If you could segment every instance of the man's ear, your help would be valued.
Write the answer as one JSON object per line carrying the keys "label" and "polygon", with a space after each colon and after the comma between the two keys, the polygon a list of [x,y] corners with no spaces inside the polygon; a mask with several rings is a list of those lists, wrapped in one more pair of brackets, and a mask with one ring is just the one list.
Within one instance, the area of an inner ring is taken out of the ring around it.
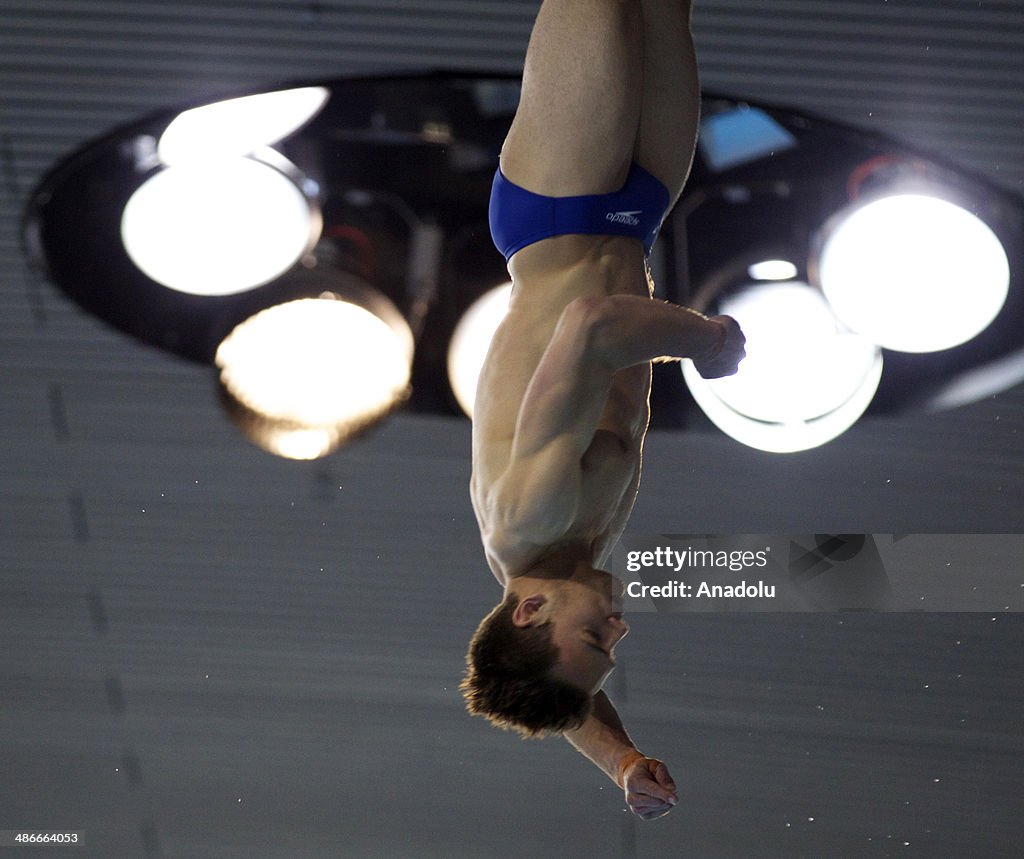
{"label": "man's ear", "polygon": [[512,618],[513,623],[518,629],[538,625],[547,621],[550,610],[550,605],[546,596],[542,594],[534,594],[520,600],[513,613]]}

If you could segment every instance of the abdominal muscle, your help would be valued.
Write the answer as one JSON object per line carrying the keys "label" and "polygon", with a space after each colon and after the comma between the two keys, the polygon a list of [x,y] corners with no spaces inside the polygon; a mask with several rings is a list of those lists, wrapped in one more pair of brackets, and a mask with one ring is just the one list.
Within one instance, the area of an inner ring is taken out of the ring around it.
{"label": "abdominal muscle", "polygon": [[[531,379],[565,307],[576,298],[620,294],[650,295],[642,244],[637,240],[618,237],[569,235],[551,238],[522,249],[511,259],[509,269],[515,285],[508,314],[495,335],[480,377],[474,411],[472,496],[489,560],[500,582],[532,559],[541,547],[519,546],[513,535],[498,534],[486,503],[488,491],[508,467],[519,409]],[[637,485],[642,442],[648,421],[649,363],[617,372],[594,439],[581,459],[582,503],[565,542],[588,542],[595,551],[595,564],[611,549],[631,509]]]}

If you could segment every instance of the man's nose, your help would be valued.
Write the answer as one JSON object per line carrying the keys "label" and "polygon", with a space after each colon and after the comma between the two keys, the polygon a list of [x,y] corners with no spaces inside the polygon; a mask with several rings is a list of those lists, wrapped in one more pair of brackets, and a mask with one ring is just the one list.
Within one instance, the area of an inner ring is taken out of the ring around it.
{"label": "man's nose", "polygon": [[614,641],[619,641],[629,632],[630,628],[626,622],[616,615],[612,615],[608,617],[608,621],[615,632]]}

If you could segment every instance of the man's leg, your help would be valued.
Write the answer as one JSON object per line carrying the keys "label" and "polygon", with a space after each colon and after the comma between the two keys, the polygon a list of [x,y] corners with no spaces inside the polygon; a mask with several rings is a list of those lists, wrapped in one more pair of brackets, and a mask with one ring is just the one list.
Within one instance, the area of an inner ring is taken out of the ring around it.
{"label": "man's leg", "polygon": [[526,59],[520,104],[502,151],[501,168],[509,180],[537,193],[555,196],[607,193],[622,186],[634,153],[640,119],[642,85],[643,22],[639,0],[544,0],[532,33]]}
{"label": "man's leg", "polygon": [[634,159],[665,184],[674,203],[682,189],[690,170],[699,125],[700,93],[696,56],[689,25],[692,0],[641,0],[643,19],[643,91],[639,131]]}

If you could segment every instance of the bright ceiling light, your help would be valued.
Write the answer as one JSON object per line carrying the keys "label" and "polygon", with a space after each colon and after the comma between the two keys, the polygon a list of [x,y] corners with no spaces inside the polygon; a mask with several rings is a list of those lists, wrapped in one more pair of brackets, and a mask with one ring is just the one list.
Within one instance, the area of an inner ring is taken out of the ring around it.
{"label": "bright ceiling light", "polygon": [[148,179],[130,198],[121,217],[122,243],[133,262],[151,279],[174,290],[201,295],[228,295],[251,289],[276,278],[292,267],[317,239],[321,224],[319,214],[293,179],[264,162],[242,157],[167,168]]}
{"label": "bright ceiling light", "polygon": [[262,449],[282,458],[301,461],[312,461],[330,454],[344,442],[347,436],[335,428],[323,427],[311,428],[290,426],[261,418],[232,400],[222,387],[222,398],[231,419],[242,431],[247,438]]}
{"label": "bright ceiling light", "polygon": [[274,452],[283,458],[308,461],[323,457],[335,449],[338,440],[336,434],[325,428],[302,428],[279,431],[273,435]]}
{"label": "bright ceiling light", "polygon": [[793,263],[787,260],[773,259],[762,261],[749,266],[748,273],[751,279],[757,281],[782,281],[794,279],[798,274],[798,269]]}
{"label": "bright ceiling light", "polygon": [[836,315],[843,323],[887,349],[917,353],[948,349],[970,340],[984,330],[1000,312],[1008,293],[1010,273],[1006,252],[996,234],[975,215],[945,200],[918,194],[904,194],[875,199],[837,220],[822,243],[818,265],[821,285]]}
{"label": "bright ceiling light", "polygon": [[771,452],[791,452],[820,446],[846,431],[861,416],[873,397],[881,377],[882,361],[879,349],[866,338],[839,328],[821,293],[804,283],[758,283],[720,301],[720,311],[737,319],[747,338],[747,355],[736,375],[716,380],[703,380],[689,361],[682,362],[684,378],[698,405],[721,430],[748,446]]}
{"label": "bright ceiling light", "polygon": [[478,380],[482,367],[495,332],[507,313],[513,285],[508,283],[487,292],[473,303],[460,320],[454,331],[449,347],[447,361],[449,381],[453,392],[460,406],[467,415],[472,418]]}
{"label": "bright ceiling light", "polygon": [[[333,295],[297,300],[266,309],[238,325],[219,346],[215,357],[224,389],[246,409],[284,428],[287,441],[278,453],[294,458],[311,458],[308,454],[324,448],[324,438],[333,443],[367,427],[386,414],[407,395],[413,351],[412,333],[395,310],[388,322],[366,309]],[[296,450],[303,450],[307,455],[295,457]]]}
{"label": "bright ceiling light", "polygon": [[165,165],[178,165],[212,159],[247,155],[265,146],[270,146],[298,130],[317,114],[329,98],[329,89],[322,87],[304,87],[241,97],[218,102],[187,110],[178,115],[165,130],[158,143],[158,156]]}

